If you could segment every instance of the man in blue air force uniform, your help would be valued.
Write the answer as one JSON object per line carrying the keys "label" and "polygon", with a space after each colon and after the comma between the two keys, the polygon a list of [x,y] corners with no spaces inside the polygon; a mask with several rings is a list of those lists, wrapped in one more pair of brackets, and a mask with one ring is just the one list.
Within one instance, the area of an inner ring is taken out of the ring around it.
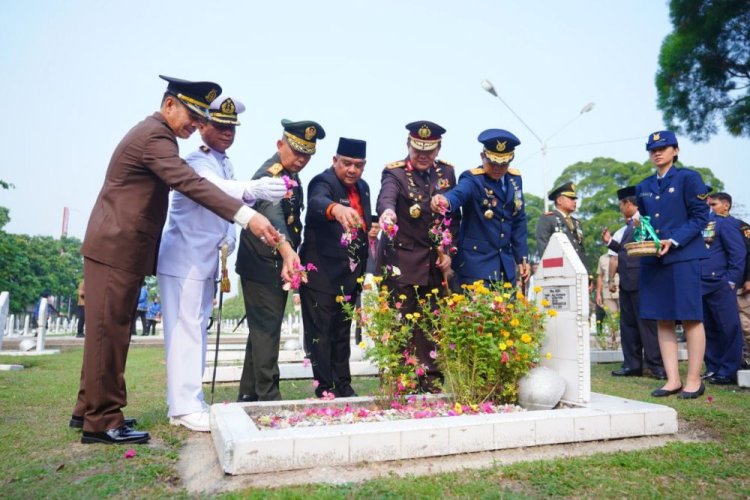
{"label": "man in blue air force uniform", "polygon": [[487,129],[478,136],[478,141],[485,146],[481,154],[482,166],[462,173],[455,188],[443,195],[438,193],[431,200],[433,212],[445,207],[454,212],[464,209],[460,226],[457,262],[455,266],[460,284],[470,283],[477,280],[514,282],[519,278],[525,281],[529,275],[527,239],[527,223],[520,171],[509,166],[515,155],[514,150],[521,142],[513,133],[500,129]]}
{"label": "man in blue air force uniform", "polygon": [[[352,388],[349,364],[351,319],[347,318],[338,297],[343,295],[349,304],[354,304],[360,291],[357,280],[364,272],[368,256],[368,230],[371,224],[370,193],[368,184],[361,178],[366,162],[366,141],[341,137],[332,167],[314,177],[308,187],[309,198],[305,221],[304,238],[300,251],[301,262],[317,265],[317,272],[308,273],[308,282],[301,285],[300,292],[304,331],[305,350],[311,361],[314,378],[318,383],[315,392],[319,398],[328,392],[338,397],[357,396]],[[352,231],[356,227],[356,237],[345,247],[341,242],[345,231]]]}
{"label": "man in blue air force uniform", "polygon": [[738,312],[735,289],[737,285],[742,286],[746,250],[742,235],[737,229],[737,221],[727,213],[711,212],[707,226],[703,231],[703,239],[708,250],[708,258],[702,262],[701,275],[706,342],[705,361],[707,374],[713,373],[707,380],[713,384],[726,385],[736,383],[736,372],[741,368],[743,337]]}

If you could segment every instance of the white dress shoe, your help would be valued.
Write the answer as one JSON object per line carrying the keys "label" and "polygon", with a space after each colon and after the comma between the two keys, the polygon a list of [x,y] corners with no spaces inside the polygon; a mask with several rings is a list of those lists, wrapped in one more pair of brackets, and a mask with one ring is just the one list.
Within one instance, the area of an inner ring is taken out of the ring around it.
{"label": "white dress shoe", "polygon": [[197,432],[209,432],[210,428],[209,413],[207,412],[201,411],[193,413],[174,417],[170,417],[170,424],[179,426],[180,425]]}

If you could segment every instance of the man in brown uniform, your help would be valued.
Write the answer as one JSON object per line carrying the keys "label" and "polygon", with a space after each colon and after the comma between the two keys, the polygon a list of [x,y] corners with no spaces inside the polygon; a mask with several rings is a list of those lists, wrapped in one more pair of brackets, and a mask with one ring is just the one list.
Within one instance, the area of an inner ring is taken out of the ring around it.
{"label": "man in brown uniform", "polygon": [[[381,227],[386,219],[399,224],[399,231],[391,244],[383,245],[382,264],[390,267],[384,282],[395,298],[401,295],[408,297],[402,301],[401,311],[404,315],[418,310],[417,296],[425,297],[435,288],[445,291],[444,276],[451,271],[451,259],[450,254],[439,252],[429,235],[430,229],[441,216],[431,212],[430,203],[432,196],[443,193],[455,186],[456,180],[453,166],[437,158],[445,128],[428,121],[418,121],[405,125],[410,133],[407,141],[408,155],[406,159],[389,164],[383,171],[377,205]],[[436,347],[420,329],[413,332],[413,347],[420,363],[427,366],[427,376],[420,380],[421,390],[430,391],[434,389],[433,382],[441,375],[429,353]],[[455,241],[458,232],[459,220],[454,216],[450,228]],[[399,275],[394,274],[393,267],[400,269]]]}
{"label": "man in brown uniform", "polygon": [[177,138],[188,138],[207,114],[208,105],[221,91],[220,86],[212,82],[193,82],[162,76],[169,83],[159,111],[148,117],[130,130],[113,153],[101,191],[93,208],[82,248],[87,301],[86,330],[80,388],[70,427],[83,428],[82,443],[127,444],[147,442],[151,436],[146,432],[133,431],[121,410],[127,403],[124,373],[130,338],[130,328],[144,276],[154,274],[160,236],[167,216],[169,188],[177,190],[223,217],[264,236],[268,243],[274,245],[279,241],[279,235],[267,219],[198,175],[179,156]]}

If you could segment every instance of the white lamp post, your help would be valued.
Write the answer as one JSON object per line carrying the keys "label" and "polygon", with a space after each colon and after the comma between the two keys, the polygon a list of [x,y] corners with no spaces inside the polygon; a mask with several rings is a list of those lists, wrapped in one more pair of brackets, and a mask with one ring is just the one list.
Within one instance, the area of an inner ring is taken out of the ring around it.
{"label": "white lamp post", "polygon": [[526,128],[535,138],[539,141],[543,159],[542,173],[543,181],[543,206],[545,213],[548,208],[547,190],[548,192],[547,181],[547,154],[549,141],[572,123],[583,114],[589,112],[594,108],[595,104],[591,101],[583,107],[580,112],[566,123],[553,134],[549,136],[546,140],[542,140],[502,98],[496,91],[491,81],[484,79],[481,84],[483,89],[500,100],[503,104]]}

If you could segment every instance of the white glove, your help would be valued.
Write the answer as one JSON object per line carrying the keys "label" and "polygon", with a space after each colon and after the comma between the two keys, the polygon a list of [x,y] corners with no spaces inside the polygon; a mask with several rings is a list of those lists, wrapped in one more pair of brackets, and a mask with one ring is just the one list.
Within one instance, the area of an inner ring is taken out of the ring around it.
{"label": "white glove", "polygon": [[284,180],[280,178],[262,177],[262,178],[246,182],[245,188],[245,196],[242,198],[247,202],[248,197],[256,200],[260,199],[269,201],[275,203],[285,197],[287,190]]}
{"label": "white glove", "polygon": [[381,227],[384,226],[386,221],[388,221],[391,223],[396,223],[398,218],[396,214],[393,210],[389,208],[384,211],[381,215],[379,221]]}

